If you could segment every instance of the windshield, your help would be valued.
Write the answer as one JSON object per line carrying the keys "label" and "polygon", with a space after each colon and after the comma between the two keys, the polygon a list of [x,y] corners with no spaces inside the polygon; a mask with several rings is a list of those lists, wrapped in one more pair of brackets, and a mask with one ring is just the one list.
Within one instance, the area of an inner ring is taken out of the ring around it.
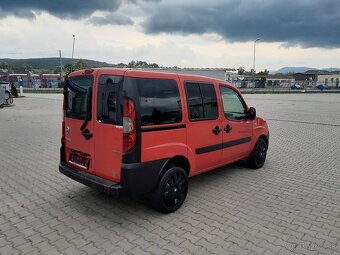
{"label": "windshield", "polygon": [[67,95],[64,100],[67,100],[66,111],[66,117],[84,120],[86,116],[87,102],[87,92],[88,88],[92,87],[93,81],[93,75],[85,75],[83,76],[77,76],[68,78],[66,82],[67,91]]}

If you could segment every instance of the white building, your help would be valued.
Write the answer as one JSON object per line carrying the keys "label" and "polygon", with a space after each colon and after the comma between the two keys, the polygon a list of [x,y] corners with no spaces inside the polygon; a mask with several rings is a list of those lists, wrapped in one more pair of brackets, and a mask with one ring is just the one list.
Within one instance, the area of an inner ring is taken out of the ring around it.
{"label": "white building", "polygon": [[340,73],[334,73],[332,74],[318,74],[317,79],[317,85],[325,85],[329,87],[340,87],[340,81],[339,83],[340,77]]}

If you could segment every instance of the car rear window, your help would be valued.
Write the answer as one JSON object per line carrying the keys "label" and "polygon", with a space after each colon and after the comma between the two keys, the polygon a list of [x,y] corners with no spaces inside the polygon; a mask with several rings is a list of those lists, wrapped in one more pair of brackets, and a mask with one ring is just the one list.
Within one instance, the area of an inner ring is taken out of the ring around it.
{"label": "car rear window", "polygon": [[121,125],[122,121],[122,116],[120,108],[121,95],[120,91],[121,91],[123,81],[123,77],[119,76],[105,75],[101,75],[99,79],[98,86],[97,109],[97,117],[98,121],[103,123]]}
{"label": "car rear window", "polygon": [[86,114],[87,102],[87,96],[86,98],[88,88],[92,87],[93,81],[93,75],[83,75],[79,76],[69,77],[66,82],[67,90],[67,100],[66,117],[71,118],[80,119],[84,119]]}

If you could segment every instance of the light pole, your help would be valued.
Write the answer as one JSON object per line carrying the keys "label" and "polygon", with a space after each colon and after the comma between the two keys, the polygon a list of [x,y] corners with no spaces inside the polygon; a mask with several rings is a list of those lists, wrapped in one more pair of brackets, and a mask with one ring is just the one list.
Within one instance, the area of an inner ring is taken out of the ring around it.
{"label": "light pole", "polygon": [[253,81],[255,87],[255,67],[256,53],[256,43],[261,39],[257,38],[254,42],[254,51],[253,66]]}
{"label": "light pole", "polygon": [[73,41],[72,56],[71,71],[72,73],[73,69],[73,62],[74,54],[75,40],[75,35],[73,35]]}
{"label": "light pole", "polygon": [[64,78],[63,73],[63,68],[62,59],[61,50],[59,50],[60,64],[60,80],[62,83],[63,80],[63,76]]}

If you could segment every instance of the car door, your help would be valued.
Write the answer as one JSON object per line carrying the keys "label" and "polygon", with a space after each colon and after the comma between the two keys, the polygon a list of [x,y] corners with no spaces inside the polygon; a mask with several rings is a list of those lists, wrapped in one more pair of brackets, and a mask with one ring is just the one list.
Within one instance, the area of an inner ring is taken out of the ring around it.
{"label": "car door", "polygon": [[233,88],[223,84],[219,84],[219,90],[221,98],[222,108],[224,114],[222,122],[223,132],[223,160],[227,163],[243,158],[249,155],[251,147],[251,142],[253,126],[253,121],[247,118],[247,107],[241,95]]}
{"label": "car door", "polygon": [[121,92],[123,80],[123,72],[113,75],[99,73],[97,88],[97,92],[96,115],[93,116],[96,120],[94,127],[93,137],[95,138],[95,145],[94,149],[95,153],[95,165],[96,175],[119,183],[121,174],[123,139],[122,109],[121,108],[122,96]]}
{"label": "car door", "polygon": [[214,83],[191,81],[184,84],[186,95],[188,116],[187,129],[187,144],[193,158],[192,158],[191,162],[193,162],[192,173],[194,175],[213,168],[221,164],[222,156],[222,132],[218,108],[216,91]]}

